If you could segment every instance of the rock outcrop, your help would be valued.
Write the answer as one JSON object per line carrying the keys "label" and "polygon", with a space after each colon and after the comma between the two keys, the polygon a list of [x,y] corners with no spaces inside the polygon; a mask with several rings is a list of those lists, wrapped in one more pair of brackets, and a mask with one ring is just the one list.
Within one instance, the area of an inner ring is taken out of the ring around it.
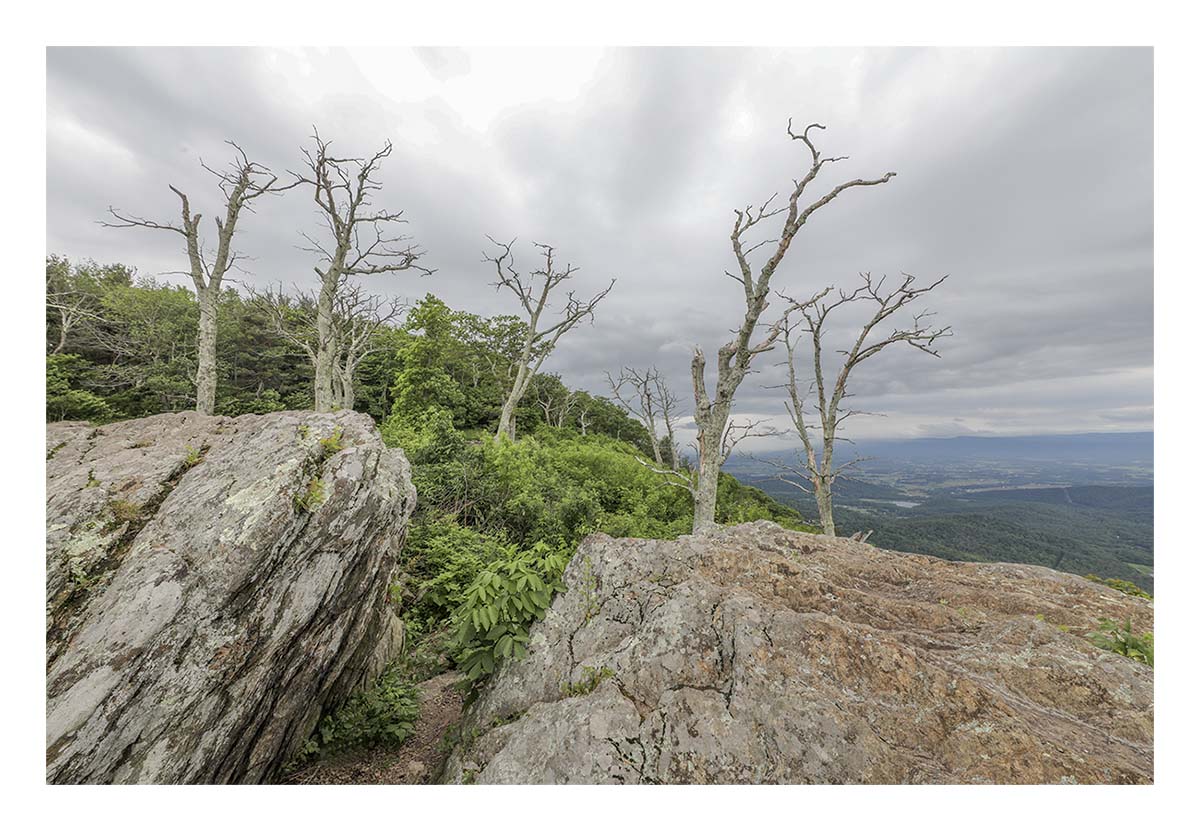
{"label": "rock outcrop", "polygon": [[1152,629],[1152,604],[1067,574],[1035,566],[957,563],[876,549],[863,543],[790,532],[764,521],[673,541],[617,540],[595,534],[584,541],[565,574],[566,590],[532,631],[530,655],[504,665],[465,715],[461,743],[447,764],[444,781],[492,783],[1135,783],[1153,780],[1152,669],[1094,646],[1084,637],[1102,617],[1131,621],[1138,630]]}
{"label": "rock outcrop", "polygon": [[55,783],[230,783],[270,781],[310,732],[321,713],[377,674],[402,631],[386,596],[415,496],[404,454],[384,447],[369,417],[354,413],[285,412],[232,418],[172,413],[99,427],[78,423],[50,424],[47,429],[47,781]]}

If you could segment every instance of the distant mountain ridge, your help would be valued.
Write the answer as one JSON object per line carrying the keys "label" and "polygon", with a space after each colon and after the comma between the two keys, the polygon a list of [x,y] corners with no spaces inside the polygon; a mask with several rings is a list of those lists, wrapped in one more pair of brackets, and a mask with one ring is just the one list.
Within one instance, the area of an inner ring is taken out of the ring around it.
{"label": "distant mountain ridge", "polygon": [[1093,433],[1022,436],[964,436],[949,438],[925,438],[898,440],[880,440],[856,442],[857,449],[863,455],[874,455],[911,459],[1018,459],[1034,461],[1094,461],[1101,456],[1107,461],[1151,461],[1153,457],[1153,432],[1130,432],[1126,433]]}
{"label": "distant mountain ridge", "polygon": [[[981,436],[973,435],[943,438],[930,438],[862,440],[840,449],[838,458],[851,459],[854,455],[910,461],[1013,460],[1027,461],[1104,462],[1109,464],[1130,462],[1147,463],[1153,462],[1153,432],[1126,432],[1122,433],[1094,433],[1012,436]],[[794,456],[795,449],[759,452],[752,455],[769,460]],[[733,457],[726,468],[732,471],[746,465],[746,461]]]}

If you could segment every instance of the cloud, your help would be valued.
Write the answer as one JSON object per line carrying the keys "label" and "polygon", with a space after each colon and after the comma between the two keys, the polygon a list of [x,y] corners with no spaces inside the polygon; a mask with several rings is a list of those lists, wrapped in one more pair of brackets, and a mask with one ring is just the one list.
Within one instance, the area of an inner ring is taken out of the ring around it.
{"label": "cloud", "polygon": [[[197,162],[222,160],[228,138],[280,172],[294,167],[314,124],[346,154],[366,154],[390,138],[396,149],[384,168],[380,205],[403,209],[437,276],[368,280],[370,290],[415,297],[432,290],[453,305],[488,315],[512,311],[508,298],[493,291],[480,254],[487,234],[518,239],[518,263],[531,264],[534,241],[552,243],[580,269],[581,293],[618,281],[592,326],[571,333],[547,366],[573,384],[604,392],[604,370],[656,363],[684,398],[690,398],[688,364],[693,344],[712,354],[741,317],[739,287],[727,277],[732,210],[786,190],[807,166],[783,130],[788,118],[825,123],[821,149],[851,158],[830,167],[817,184],[898,171],[886,186],[850,190],[816,214],[798,236],[776,276],[776,286],[801,296],[828,284],[851,286],[860,272],[951,277],[929,302],[955,333],[938,360],[909,349],[885,353],[855,373],[856,408],[887,412],[886,418],[860,420],[850,432],[863,436],[1147,429],[1152,425],[1152,57],[1149,49],[618,49],[601,53],[558,50],[54,49],[48,59],[48,248],[56,253],[134,264],[145,273],[177,271],[182,256],[170,235],[103,229],[96,224],[110,204],[146,215],[174,215],[168,182],[184,188],[212,216],[215,190]],[[254,258],[245,282],[312,283],[312,261],[299,247],[299,231],[319,228],[307,195],[296,191],[259,207],[243,224],[238,245]],[[783,419],[775,355],[766,355],[738,394],[738,412]],[[849,308],[836,337],[846,338],[859,322]]]}

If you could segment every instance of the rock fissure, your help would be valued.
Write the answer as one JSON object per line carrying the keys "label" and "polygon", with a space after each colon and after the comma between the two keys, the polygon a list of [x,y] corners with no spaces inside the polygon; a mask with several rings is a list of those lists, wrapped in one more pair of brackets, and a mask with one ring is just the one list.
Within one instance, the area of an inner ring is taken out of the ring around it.
{"label": "rock fissure", "polygon": [[[1100,617],[1129,617],[1137,628],[1152,629],[1153,604],[1065,574],[1026,566],[974,565],[883,551],[863,543],[805,535],[760,522],[670,541],[616,540],[597,534],[585,540],[567,572],[568,589],[532,630],[530,657],[505,666],[484,689],[463,724],[480,739],[450,759],[443,780],[487,783],[653,781],[668,782],[931,782],[1145,782],[1153,779],[1153,670],[1098,650],[1074,632],[1087,632]],[[573,673],[583,666],[610,668],[615,676],[585,696],[546,701],[564,665]],[[576,592],[585,558],[604,579],[591,616]],[[527,711],[498,730],[487,727],[495,713]]]}

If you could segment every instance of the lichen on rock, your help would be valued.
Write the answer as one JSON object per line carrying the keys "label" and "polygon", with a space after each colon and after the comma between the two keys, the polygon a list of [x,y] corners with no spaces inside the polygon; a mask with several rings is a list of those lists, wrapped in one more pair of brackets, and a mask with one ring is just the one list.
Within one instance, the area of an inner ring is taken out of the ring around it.
{"label": "lichen on rock", "polygon": [[449,782],[512,783],[972,783],[1147,782],[1153,779],[1153,670],[1093,646],[1085,637],[1100,618],[1131,619],[1140,630],[1152,628],[1152,604],[1073,576],[1034,566],[960,563],[881,550],[863,543],[786,531],[766,521],[671,541],[616,539],[597,534],[584,540],[564,575],[567,589],[533,630],[528,658],[503,664],[468,711],[443,779]]}
{"label": "lichen on rock", "polygon": [[[47,432],[47,531],[47,780],[51,782],[263,782],[276,776],[324,712],[378,673],[401,630],[386,595],[415,498],[404,453],[384,447],[370,417],[354,413],[287,412],[229,418],[185,413],[160,415],[96,428],[82,423],[50,424]],[[297,510],[295,496],[314,478],[323,483],[324,500],[310,511]],[[330,455],[319,441],[341,429],[344,448]]]}

